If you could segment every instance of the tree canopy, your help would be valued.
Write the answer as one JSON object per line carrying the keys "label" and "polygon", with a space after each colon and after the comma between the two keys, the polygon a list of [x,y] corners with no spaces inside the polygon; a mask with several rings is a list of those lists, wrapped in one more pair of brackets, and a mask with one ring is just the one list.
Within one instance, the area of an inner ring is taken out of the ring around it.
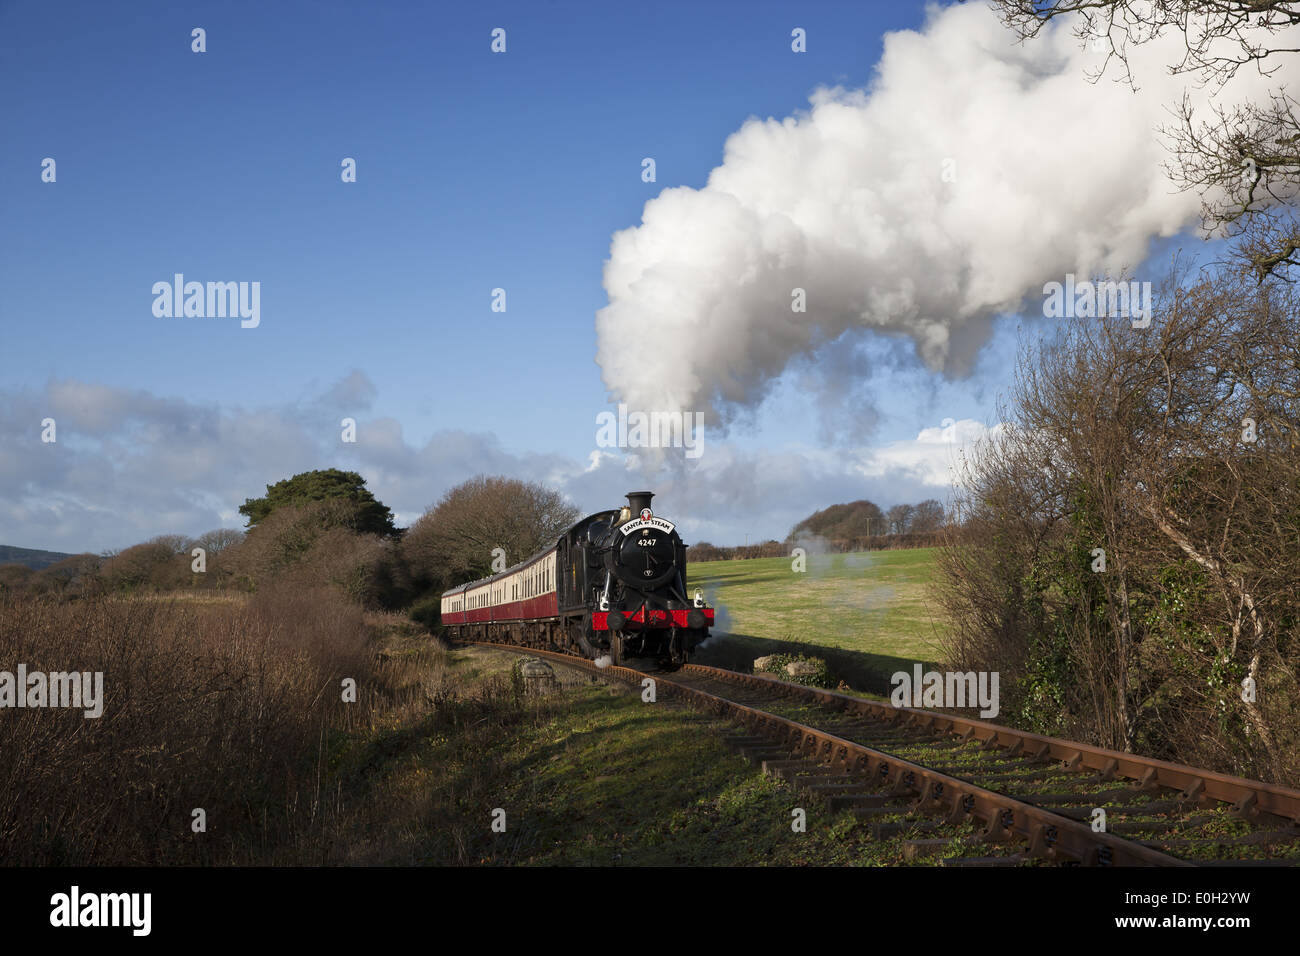
{"label": "tree canopy", "polygon": [[275,509],[285,506],[298,506],[318,501],[341,499],[354,503],[356,510],[354,531],[394,537],[397,533],[391,511],[366,488],[364,479],[356,472],[327,469],[305,472],[268,486],[266,496],[248,500],[237,510],[248,518],[248,527],[253,527],[268,517]]}
{"label": "tree canopy", "polygon": [[816,512],[794,526],[790,536],[815,535],[833,539],[869,536],[874,533],[885,533],[887,521],[884,512],[874,503],[867,500],[859,500],[854,502],[832,505]]}

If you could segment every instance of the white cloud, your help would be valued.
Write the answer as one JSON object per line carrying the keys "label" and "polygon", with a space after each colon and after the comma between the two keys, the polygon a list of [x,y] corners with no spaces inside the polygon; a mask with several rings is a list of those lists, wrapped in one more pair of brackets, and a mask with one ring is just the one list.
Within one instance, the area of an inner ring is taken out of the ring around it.
{"label": "white cloud", "polygon": [[871,477],[879,477],[892,473],[912,476],[921,485],[938,488],[945,488],[960,482],[962,463],[976,451],[981,441],[1002,434],[1001,424],[990,428],[975,420],[965,419],[957,421],[947,418],[941,426],[923,428],[915,439],[891,442],[871,452],[862,466],[862,474]]}

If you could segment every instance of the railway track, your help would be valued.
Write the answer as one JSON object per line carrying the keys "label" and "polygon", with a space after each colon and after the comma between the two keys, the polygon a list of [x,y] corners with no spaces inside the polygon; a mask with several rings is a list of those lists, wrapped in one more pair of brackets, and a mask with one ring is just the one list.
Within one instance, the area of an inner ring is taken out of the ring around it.
{"label": "railway track", "polygon": [[494,643],[471,642],[487,647],[532,655],[598,673],[640,688],[647,676],[655,681],[657,696],[669,696],[733,723],[742,731],[727,738],[732,747],[835,810],[849,810],[877,839],[900,838],[908,858],[938,857],[950,865],[1006,866],[1038,861],[1061,864],[1115,866],[1300,865],[1300,791],[1021,731],[975,719],[887,704],[763,677],[692,664],[670,672],[598,665],[572,655]]}

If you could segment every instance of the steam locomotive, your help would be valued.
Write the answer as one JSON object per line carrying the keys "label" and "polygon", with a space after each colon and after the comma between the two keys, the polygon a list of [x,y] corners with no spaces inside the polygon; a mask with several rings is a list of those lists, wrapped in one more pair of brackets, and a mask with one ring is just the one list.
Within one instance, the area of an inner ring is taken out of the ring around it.
{"label": "steam locomotive", "polygon": [[502,572],[443,592],[440,623],[455,637],[563,651],[620,664],[633,657],[654,658],[668,666],[684,664],[692,650],[707,638],[715,616],[698,589],[687,597],[686,549],[672,522],[652,513],[652,492],[632,492],[623,508],[591,514],[564,532],[555,545]]}

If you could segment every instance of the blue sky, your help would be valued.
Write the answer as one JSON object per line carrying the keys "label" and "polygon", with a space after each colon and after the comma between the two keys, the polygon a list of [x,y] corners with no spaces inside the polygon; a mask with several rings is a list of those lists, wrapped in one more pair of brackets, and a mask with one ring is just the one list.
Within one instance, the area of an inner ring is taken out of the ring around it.
{"label": "blue sky", "polygon": [[[6,304],[5,383],[31,386],[69,376],[208,401],[293,401],[311,386],[362,368],[381,388],[381,405],[417,440],[448,424],[491,428],[510,446],[552,429],[574,404],[604,401],[591,353],[592,315],[603,302],[599,272],[613,231],[638,221],[641,205],[664,185],[699,184],[720,158],[722,137],[749,114],[784,114],[805,104],[808,91],[828,77],[866,80],[885,27],[914,25],[920,13],[901,4],[865,4],[844,30],[845,3],[799,15],[816,37],[810,57],[760,55],[788,44],[790,6],[655,4],[654,11],[596,3],[469,7],[450,4],[134,4],[9,5],[2,16],[5,127],[15,145],[0,158],[9,222],[2,246]],[[220,325],[153,319],[148,288],[178,270],[195,279],[261,279],[267,320],[254,336]],[[514,384],[534,380],[539,365],[565,369],[553,386],[520,408]],[[52,190],[31,174],[34,153],[57,158],[59,181]],[[484,389],[477,378],[479,358],[490,346],[498,384]],[[189,31],[196,24],[207,28],[208,53],[191,53]],[[358,183],[341,184],[339,162],[347,155],[358,161]],[[507,26],[507,54],[489,52],[490,29]],[[657,160],[659,183],[642,183],[640,161],[649,154]],[[507,313],[488,310],[495,287],[507,289]],[[572,440],[588,438],[586,414]],[[472,416],[458,396],[474,394]]]}
{"label": "blue sky", "polygon": [[[584,472],[593,448],[594,416],[611,405],[595,356],[594,316],[609,300],[601,280],[613,233],[639,224],[644,204],[670,186],[704,187],[728,137],[750,117],[787,117],[806,109],[817,87],[869,85],[887,32],[922,28],[926,11],[917,3],[517,3],[0,3],[0,120],[8,147],[0,152],[0,412],[1,543],[64,550],[119,548],[155,534],[240,525],[233,508],[291,470],[338,465],[362,469],[381,498],[410,521],[451,485],[485,468],[558,483],[581,507],[596,511],[640,478],[624,465]],[[751,495],[729,495],[727,454],[740,474],[782,448],[803,459],[912,441],[947,418],[993,424],[996,391],[1006,383],[1017,318],[999,318],[967,376],[923,365],[905,334],[854,336],[843,350],[866,349],[873,371],[844,394],[805,386],[825,356],[798,357],[727,437],[711,442],[713,490],[696,496],[682,480],[663,509],[685,515],[694,534],[724,542],[785,533],[792,518],[848,497],[917,501],[936,492],[924,482],[799,478]],[[242,330],[237,319],[155,318],[151,285],[180,271],[188,280],[261,282],[261,326]],[[847,404],[838,427],[819,428],[817,403],[839,396]],[[61,412],[60,451],[39,445],[39,420]],[[361,423],[358,447],[338,447],[339,418],[351,414]],[[807,29],[808,53],[791,53],[790,30]],[[490,52],[492,28],[507,29],[507,53]],[[357,160],[357,183],[340,182],[342,158]],[[42,158],[57,160],[57,183],[40,181]],[[191,28],[205,28],[207,52],[191,52]],[[490,311],[493,288],[507,290],[507,312]],[[654,157],[658,181],[642,182],[641,159]]]}

